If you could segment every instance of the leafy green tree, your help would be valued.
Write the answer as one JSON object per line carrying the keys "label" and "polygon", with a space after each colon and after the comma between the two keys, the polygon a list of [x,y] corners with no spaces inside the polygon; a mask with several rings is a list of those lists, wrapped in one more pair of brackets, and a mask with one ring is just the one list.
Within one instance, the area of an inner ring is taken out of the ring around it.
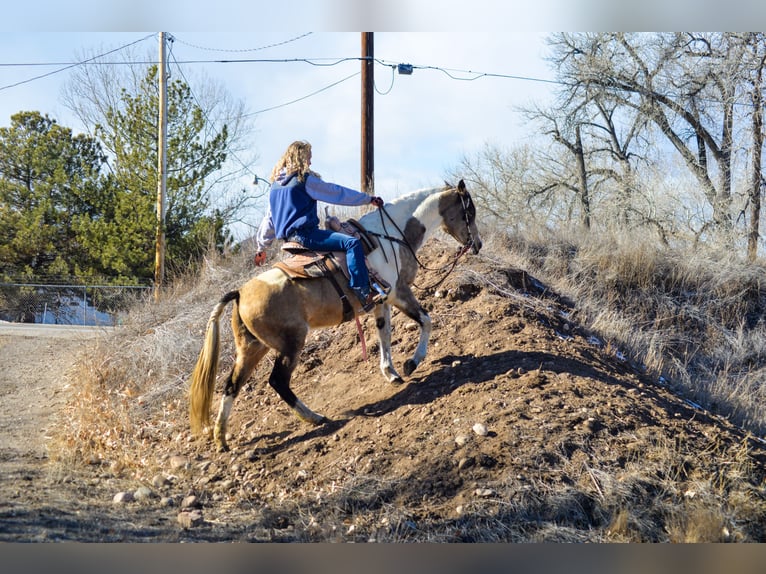
{"label": "leafy green tree", "polygon": [[[221,248],[230,242],[229,227],[244,220],[261,199],[261,194],[242,188],[241,180],[253,181],[251,166],[258,160],[252,139],[253,115],[246,113],[246,101],[231,97],[225,86],[203,75],[194,75],[194,70],[172,67],[168,91],[168,177],[166,223],[166,264],[169,275],[201,260],[201,256],[211,245]],[[78,117],[87,132],[100,140],[109,157],[116,214],[111,225],[124,230],[126,236],[120,245],[109,246],[105,238],[118,230],[100,229],[90,240],[104,244],[104,262],[125,273],[134,268],[143,277],[153,277],[157,182],[158,68],[146,66],[145,61],[156,57],[155,50],[143,55],[131,49],[124,49],[125,64],[117,66],[93,54],[82,54],[77,58],[93,60],[94,64],[73,69],[69,81],[62,92],[62,103]],[[125,202],[117,201],[117,197],[130,197]],[[143,257],[143,268],[138,262]]]}
{"label": "leafy green tree", "polygon": [[88,250],[79,239],[76,230],[81,219],[98,217],[95,203],[101,192],[101,169],[106,159],[99,143],[89,136],[72,134],[70,129],[59,125],[52,119],[37,112],[21,112],[12,116],[10,127],[0,127],[0,266],[5,277],[31,277],[75,275],[90,267]]}
{"label": "leafy green tree", "polygon": [[[134,94],[123,88],[118,104],[105,110],[103,122],[95,126],[95,134],[114,158],[105,196],[107,201],[98,217],[82,222],[80,229],[90,246],[101,245],[101,264],[118,274],[146,278],[153,277],[156,221],[158,134],[158,95],[157,68],[152,66]],[[220,168],[226,158],[228,131],[225,124],[217,132],[211,134],[204,115],[188,86],[179,79],[168,84],[168,151],[166,229],[167,254],[166,261],[169,268],[184,268],[194,261],[211,245],[222,248],[227,239],[222,216],[212,210],[205,180]]]}

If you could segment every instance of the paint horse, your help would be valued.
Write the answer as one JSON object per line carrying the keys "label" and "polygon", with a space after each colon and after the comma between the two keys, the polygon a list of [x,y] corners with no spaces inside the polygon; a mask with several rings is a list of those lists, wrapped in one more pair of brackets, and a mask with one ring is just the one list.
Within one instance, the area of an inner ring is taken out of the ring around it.
{"label": "paint horse", "polygon": [[[343,303],[331,281],[326,278],[293,280],[278,268],[272,268],[251,279],[237,290],[225,294],[211,312],[204,341],[190,384],[190,422],[193,433],[209,432],[210,410],[218,365],[220,338],[218,325],[220,316],[228,303],[233,302],[231,321],[236,349],[235,361],[225,383],[218,413],[213,429],[213,436],[219,451],[229,450],[226,441],[227,420],[239,391],[263,357],[272,349],[277,353],[268,383],[302,420],[318,425],[328,420],[307,407],[290,388],[290,380],[310,329],[337,325],[344,321]],[[425,358],[431,329],[431,320],[410,289],[420,265],[416,253],[433,231],[441,228],[463,246],[461,254],[469,250],[478,253],[482,244],[476,224],[476,209],[462,179],[458,185],[415,191],[361,217],[359,223],[378,240],[378,246],[366,256],[368,263],[391,288],[386,300],[373,308],[380,345],[380,367],[385,379],[394,383],[404,382],[391,361],[391,304],[420,325],[420,339],[413,356],[404,363],[404,372],[408,377]],[[363,313],[357,299],[348,289],[346,280],[339,271],[336,280],[343,288],[357,315]]]}

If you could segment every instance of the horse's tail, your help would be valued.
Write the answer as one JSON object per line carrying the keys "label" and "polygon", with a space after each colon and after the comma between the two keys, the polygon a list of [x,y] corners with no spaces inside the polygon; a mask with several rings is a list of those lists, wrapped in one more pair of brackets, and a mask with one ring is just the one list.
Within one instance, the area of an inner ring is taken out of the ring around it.
{"label": "horse's tail", "polygon": [[190,385],[189,412],[192,434],[199,434],[209,424],[210,410],[214,389],[215,380],[218,366],[220,339],[219,328],[219,318],[227,304],[233,300],[239,301],[239,291],[231,291],[222,297],[211,313],[208,321],[204,343],[199,355],[192,377]]}

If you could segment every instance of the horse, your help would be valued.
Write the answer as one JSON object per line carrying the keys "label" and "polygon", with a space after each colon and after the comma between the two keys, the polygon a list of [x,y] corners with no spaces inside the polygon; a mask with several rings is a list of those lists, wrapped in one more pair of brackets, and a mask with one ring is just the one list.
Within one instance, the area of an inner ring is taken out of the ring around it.
{"label": "horse", "polygon": [[[336,272],[336,286],[327,278],[291,280],[281,269],[274,267],[250,279],[238,289],[224,294],[210,314],[202,347],[192,375],[189,390],[190,427],[194,435],[210,434],[210,410],[217,371],[220,341],[219,319],[228,303],[233,303],[231,323],[236,349],[235,361],[225,381],[217,417],[213,429],[213,437],[219,451],[224,452],[229,448],[226,439],[227,423],[235,398],[258,364],[271,349],[277,353],[268,383],[299,418],[317,426],[329,420],[307,407],[290,388],[290,381],[310,329],[333,326],[344,322],[343,303],[336,290],[337,283],[341,285],[357,316],[365,312],[340,272]],[[391,355],[391,306],[396,307],[420,326],[419,342],[412,357],[406,360],[403,367],[405,376],[410,376],[425,357],[431,330],[431,318],[410,289],[421,265],[416,253],[434,231],[441,228],[463,246],[454,260],[471,249],[477,255],[483,244],[476,223],[476,208],[463,180],[457,184],[414,191],[362,216],[358,222],[377,239],[377,246],[367,256],[368,265],[391,287],[386,299],[371,309],[375,317],[380,349],[380,368],[384,377],[392,383],[404,383],[394,366]]]}

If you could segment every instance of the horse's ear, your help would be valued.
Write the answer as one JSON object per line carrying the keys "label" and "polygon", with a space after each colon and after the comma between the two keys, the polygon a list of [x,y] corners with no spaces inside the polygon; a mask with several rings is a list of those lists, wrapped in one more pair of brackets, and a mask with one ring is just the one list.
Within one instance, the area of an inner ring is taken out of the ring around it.
{"label": "horse's ear", "polygon": [[461,179],[458,183],[457,188],[458,192],[462,194],[464,194],[467,192],[465,184],[463,179]]}

